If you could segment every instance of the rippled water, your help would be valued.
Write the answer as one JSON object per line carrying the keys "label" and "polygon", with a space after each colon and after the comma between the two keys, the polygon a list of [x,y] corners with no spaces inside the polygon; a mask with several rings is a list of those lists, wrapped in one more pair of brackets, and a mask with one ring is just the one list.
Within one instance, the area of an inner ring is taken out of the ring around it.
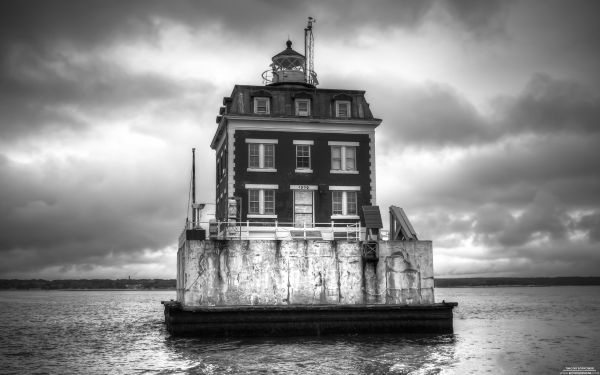
{"label": "rippled water", "polygon": [[436,300],[459,301],[459,307],[455,311],[455,333],[451,335],[388,335],[258,339],[171,339],[163,326],[163,312],[159,301],[175,298],[175,292],[149,291],[0,291],[0,373],[79,374],[222,374],[262,374],[269,373],[292,374],[444,374],[515,373],[557,374],[567,366],[592,366],[600,370],[600,286],[583,287],[541,287],[436,289]]}

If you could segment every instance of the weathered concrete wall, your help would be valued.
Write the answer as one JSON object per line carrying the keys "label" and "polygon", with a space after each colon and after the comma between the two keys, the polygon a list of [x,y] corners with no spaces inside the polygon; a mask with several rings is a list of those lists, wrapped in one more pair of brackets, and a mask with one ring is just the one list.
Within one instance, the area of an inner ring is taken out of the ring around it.
{"label": "weathered concrete wall", "polygon": [[364,261],[361,255],[361,244],[356,242],[303,240],[277,241],[242,240],[216,241],[185,241],[178,253],[178,301],[187,306],[274,305],[303,304],[417,304],[434,303],[433,292],[432,247],[430,241],[407,242],[397,241],[383,241],[379,243],[379,261]]}

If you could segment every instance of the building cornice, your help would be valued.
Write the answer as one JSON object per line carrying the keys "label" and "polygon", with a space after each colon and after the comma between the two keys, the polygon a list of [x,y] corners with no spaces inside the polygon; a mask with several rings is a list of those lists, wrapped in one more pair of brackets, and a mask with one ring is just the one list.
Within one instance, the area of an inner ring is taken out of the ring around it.
{"label": "building cornice", "polygon": [[285,117],[259,116],[235,115],[226,115],[223,119],[234,120],[255,121],[275,123],[274,122],[312,123],[317,124],[321,123],[326,124],[340,124],[352,126],[353,125],[367,125],[375,127],[379,126],[383,120],[379,119],[374,119],[370,120],[357,118],[346,119],[336,118],[323,118],[301,117],[297,116]]}
{"label": "building cornice", "polygon": [[220,121],[214,135],[210,145],[211,148],[216,150],[216,147],[218,142],[219,136],[225,127],[227,122],[227,120],[226,116],[223,116]]}
{"label": "building cornice", "polygon": [[297,117],[281,117],[259,116],[231,115],[224,115],[220,122],[211,143],[211,148],[216,149],[219,137],[226,125],[230,123],[235,129],[252,129],[270,131],[324,132],[335,132],[346,131],[352,133],[370,133],[381,124],[382,120],[380,119],[367,120],[363,119],[345,119],[331,118],[321,119]]}

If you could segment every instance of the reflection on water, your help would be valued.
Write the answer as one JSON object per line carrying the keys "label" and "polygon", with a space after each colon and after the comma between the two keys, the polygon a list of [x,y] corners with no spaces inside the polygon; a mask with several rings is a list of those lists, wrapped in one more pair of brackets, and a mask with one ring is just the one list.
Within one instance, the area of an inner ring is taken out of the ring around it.
{"label": "reflection on water", "polygon": [[409,374],[429,374],[438,373],[454,363],[454,335],[404,335],[400,337],[390,335],[362,336],[344,335],[326,337],[226,340],[176,339],[169,340],[168,347],[190,363],[196,362],[194,370],[200,373],[287,373],[292,374],[304,372],[330,374],[381,374],[390,373]]}
{"label": "reflection on water", "polygon": [[580,287],[436,289],[437,300],[458,301],[460,306],[455,310],[455,335],[347,335],[343,336],[242,339],[209,339],[171,338],[165,330],[161,301],[174,298],[175,292],[121,291],[0,291],[0,357],[4,361],[0,373],[172,374],[177,373],[202,374],[252,374],[263,373],[295,374],[312,373],[341,374],[401,374],[558,373],[567,366],[594,366],[600,368],[597,357],[600,352],[600,326],[595,322],[600,313],[600,287]]}

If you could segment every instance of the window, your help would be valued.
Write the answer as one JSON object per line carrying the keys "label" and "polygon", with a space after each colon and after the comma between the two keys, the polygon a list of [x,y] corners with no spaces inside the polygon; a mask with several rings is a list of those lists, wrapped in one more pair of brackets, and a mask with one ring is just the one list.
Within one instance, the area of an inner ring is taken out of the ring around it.
{"label": "window", "polygon": [[356,149],[359,143],[355,142],[329,142],[331,149],[331,173],[357,173],[356,162]]}
{"label": "window", "polygon": [[246,184],[246,188],[248,188],[248,218],[259,216],[263,217],[267,216],[276,217],[275,212],[275,190],[278,185],[266,185]]}
{"label": "window", "polygon": [[336,117],[344,118],[348,118],[351,117],[351,110],[350,101],[343,101],[337,100],[336,102],[335,100],[336,113]]}
{"label": "window", "polygon": [[268,97],[255,97],[254,100],[254,113],[257,114],[269,114],[270,112],[270,101]]}
{"label": "window", "polygon": [[297,116],[310,116],[310,99],[296,99],[295,102],[295,112]]}
{"label": "window", "polygon": [[257,139],[246,139],[246,143],[248,143],[248,171],[276,172],[275,165],[275,145],[278,141],[277,140]]}
{"label": "window", "polygon": [[296,145],[296,168],[299,169],[311,169],[310,150],[311,145]]}
{"label": "window", "polygon": [[357,191],[344,191],[336,190],[332,192],[332,216],[357,216]]}
{"label": "window", "polygon": [[296,166],[295,173],[312,173],[311,164],[311,148],[315,141],[309,140],[293,140],[293,144],[295,145],[296,149]]}

